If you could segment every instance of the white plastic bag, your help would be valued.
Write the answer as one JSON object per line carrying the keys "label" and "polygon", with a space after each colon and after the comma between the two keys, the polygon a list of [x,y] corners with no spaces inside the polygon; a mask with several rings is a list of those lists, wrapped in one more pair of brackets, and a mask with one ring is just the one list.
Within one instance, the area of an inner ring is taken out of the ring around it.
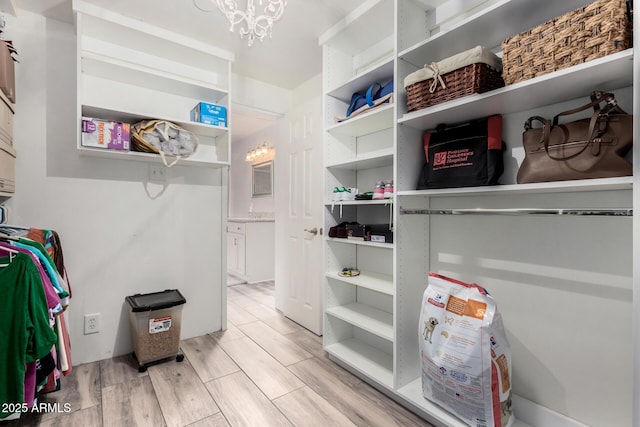
{"label": "white plastic bag", "polygon": [[475,284],[468,284],[430,272],[427,287],[424,293],[420,324],[420,345],[422,369],[422,385],[424,397],[448,410],[473,427],[507,427],[513,424],[514,419],[511,407],[511,354],[501,318],[494,301],[485,289]]}
{"label": "white plastic bag", "polygon": [[[131,126],[131,142],[132,148],[136,151],[160,154],[163,162],[165,166],[170,167],[176,164],[180,158],[186,158],[195,152],[198,146],[198,138],[192,133],[171,122],[164,120],[146,120],[137,123]],[[166,156],[172,156],[176,158],[170,164],[167,160]]]}

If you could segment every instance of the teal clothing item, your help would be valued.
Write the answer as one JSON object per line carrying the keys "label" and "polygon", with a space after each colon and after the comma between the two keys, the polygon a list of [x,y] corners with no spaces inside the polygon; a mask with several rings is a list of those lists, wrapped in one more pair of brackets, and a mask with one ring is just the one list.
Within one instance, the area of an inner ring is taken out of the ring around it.
{"label": "teal clothing item", "polygon": [[20,237],[19,238],[18,242],[26,245],[31,246],[39,250],[46,258],[50,263],[50,264],[55,266],[55,264],[53,260],[45,248],[42,244],[34,240],[26,238]]}
{"label": "teal clothing item", "polygon": [[40,243],[27,239],[20,238],[18,242],[12,242],[13,245],[19,248],[28,249],[34,253],[39,258],[47,273],[53,285],[61,298],[68,296],[68,293],[61,286],[59,282],[59,274],[51,258],[44,248]]}
{"label": "teal clothing item", "polygon": [[3,298],[2,310],[0,308],[0,334],[3,338],[3,344],[0,348],[0,418],[5,418],[12,414],[2,411],[8,403],[19,404],[24,400],[25,365],[47,355],[57,341],[57,336],[50,326],[49,312],[44,289],[37,269],[32,260],[24,252],[8,257],[0,258],[0,265],[8,265],[0,269],[0,294]]}

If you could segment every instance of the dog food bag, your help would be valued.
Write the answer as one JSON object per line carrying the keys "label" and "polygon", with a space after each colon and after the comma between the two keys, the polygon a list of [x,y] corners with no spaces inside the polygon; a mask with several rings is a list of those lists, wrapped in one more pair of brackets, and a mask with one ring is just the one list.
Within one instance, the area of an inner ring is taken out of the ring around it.
{"label": "dog food bag", "polygon": [[511,406],[511,354],[501,318],[494,301],[485,289],[475,284],[468,284],[430,272],[423,298],[419,329],[422,372],[422,387],[424,397],[448,410],[473,427],[510,427],[514,421]]}

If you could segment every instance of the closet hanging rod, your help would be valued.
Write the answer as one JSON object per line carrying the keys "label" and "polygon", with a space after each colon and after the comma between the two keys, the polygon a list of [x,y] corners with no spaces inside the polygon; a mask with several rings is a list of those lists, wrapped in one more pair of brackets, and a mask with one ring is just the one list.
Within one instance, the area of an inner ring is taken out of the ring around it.
{"label": "closet hanging rod", "polygon": [[585,216],[608,216],[629,217],[633,216],[633,209],[629,208],[616,208],[606,209],[596,208],[590,209],[580,208],[546,209],[523,208],[501,209],[487,209],[483,208],[467,209],[406,209],[400,206],[400,214],[449,215],[562,215]]}

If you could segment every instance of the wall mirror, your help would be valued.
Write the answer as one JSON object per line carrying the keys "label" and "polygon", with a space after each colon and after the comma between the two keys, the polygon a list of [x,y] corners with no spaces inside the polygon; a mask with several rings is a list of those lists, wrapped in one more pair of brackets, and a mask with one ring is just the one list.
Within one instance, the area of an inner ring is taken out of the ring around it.
{"label": "wall mirror", "polygon": [[256,197],[269,196],[273,194],[273,161],[270,161],[252,165],[252,197]]}

